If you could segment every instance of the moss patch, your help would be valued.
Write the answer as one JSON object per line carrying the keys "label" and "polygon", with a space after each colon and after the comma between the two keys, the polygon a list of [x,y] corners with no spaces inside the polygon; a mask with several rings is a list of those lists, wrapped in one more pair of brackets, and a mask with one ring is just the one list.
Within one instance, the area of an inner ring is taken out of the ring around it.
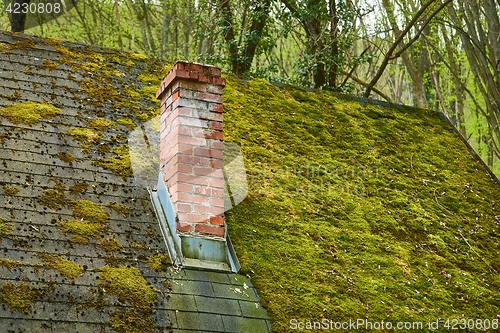
{"label": "moss patch", "polygon": [[109,217],[109,213],[104,210],[102,205],[93,202],[89,200],[76,200],[72,205],[73,211],[73,215],[76,217],[92,223],[97,223],[102,224],[106,223]]}
{"label": "moss patch", "polygon": [[252,279],[271,318],[274,332],[289,332],[291,318],[306,321],[328,319],[344,322],[354,318],[370,318],[374,321],[427,321],[437,317],[456,318],[463,313],[472,318],[494,318],[499,312],[500,275],[493,267],[499,267],[500,189],[491,180],[480,163],[474,159],[448,125],[435,112],[399,107],[381,107],[347,100],[326,92],[308,92],[293,88],[279,88],[259,79],[245,83],[229,77],[224,93],[225,141],[240,143],[245,163],[249,193],[244,201],[225,214],[229,231],[244,272],[254,272]]}
{"label": "moss patch", "polygon": [[9,195],[15,195],[19,193],[20,189],[14,186],[7,185],[3,185],[5,186],[2,186],[4,193],[4,194]]}
{"label": "moss patch", "polygon": [[77,182],[72,186],[68,188],[68,190],[71,194],[76,195],[80,195],[86,192],[88,188],[88,184],[85,182]]}
{"label": "moss patch", "polygon": [[58,152],[58,158],[62,161],[69,164],[72,164],[73,160],[74,161],[80,162],[81,160],[82,159],[75,158],[71,153],[65,152]]}
{"label": "moss patch", "polygon": [[11,270],[16,267],[21,267],[21,268],[25,266],[34,267],[38,268],[43,266],[37,264],[33,264],[26,262],[24,262],[13,260],[6,258],[0,258],[0,267],[3,267],[9,270],[9,271],[13,271]]}
{"label": "moss patch", "polygon": [[148,309],[144,310],[140,309],[131,309],[127,311],[114,312],[110,314],[110,324],[112,328],[116,331],[120,333],[152,333],[157,332],[154,326],[154,321],[151,316],[152,310]]}
{"label": "moss patch", "polygon": [[43,190],[41,196],[37,199],[39,203],[49,208],[54,209],[59,209],[67,204],[70,200],[65,196],[65,192],[66,188],[64,185],[58,183],[51,189]]}
{"label": "moss patch", "polygon": [[113,156],[107,158],[99,159],[93,162],[93,164],[109,170],[116,174],[121,176],[124,178],[132,176],[132,170],[130,160],[129,150],[127,145],[123,145],[113,149]]}
{"label": "moss patch", "polygon": [[60,222],[61,230],[65,233],[70,233],[74,235],[74,239],[76,242],[86,244],[90,238],[101,236],[106,230],[108,228],[98,223],[94,223],[80,220],[65,220]]}
{"label": "moss patch", "polygon": [[3,238],[8,236],[12,234],[13,226],[11,223],[9,223],[7,219],[3,218],[0,217],[0,238]]}
{"label": "moss patch", "polygon": [[116,123],[112,121],[102,118],[96,118],[88,121],[88,125],[93,128],[100,131],[105,130],[112,129],[116,129],[117,127]]}
{"label": "moss patch", "polygon": [[115,252],[120,251],[123,247],[116,239],[112,238],[104,238],[98,245],[98,246],[107,252]]}
{"label": "moss patch", "polygon": [[57,255],[48,254],[40,253],[36,253],[37,257],[41,259],[47,267],[49,267],[58,271],[64,276],[72,280],[74,280],[83,273],[84,270],[83,267],[71,261],[63,259],[61,256]]}
{"label": "moss patch", "polygon": [[147,264],[150,269],[155,272],[160,272],[166,270],[171,264],[170,258],[167,254],[163,253],[147,257]]}
{"label": "moss patch", "polygon": [[117,268],[105,266],[103,267],[99,276],[99,285],[106,289],[106,292],[117,296],[120,301],[129,303],[132,305],[140,307],[146,307],[157,301],[157,295],[159,291],[147,282],[139,269],[132,267],[119,267]]}
{"label": "moss patch", "polygon": [[117,120],[117,123],[121,125],[126,127],[131,130],[135,129],[137,126],[137,124],[131,119],[127,117],[122,117]]}
{"label": "moss patch", "polygon": [[50,104],[45,103],[25,102],[24,103],[14,104],[0,109],[0,114],[11,122],[15,124],[19,124],[32,125],[41,121],[41,119],[49,119],[60,114],[61,110]]}
{"label": "moss patch", "polygon": [[86,244],[90,238],[98,237],[102,235],[108,228],[107,224],[109,216],[109,213],[105,211],[102,205],[93,202],[89,200],[76,200],[69,203],[73,210],[73,216],[78,219],[68,219],[59,223],[61,230],[65,233],[69,233],[73,234],[73,239],[77,242]]}
{"label": "moss patch", "polygon": [[72,136],[81,143],[83,149],[88,149],[99,142],[103,136],[103,135],[95,130],[88,128],[70,128],[72,129],[68,129],[67,133]]}
{"label": "moss patch", "polygon": [[121,214],[125,217],[127,217],[130,213],[132,211],[132,207],[128,206],[124,204],[120,204],[115,202],[110,202],[112,203],[107,204],[107,208],[108,207],[114,210],[116,213]]}
{"label": "moss patch", "polygon": [[18,285],[11,283],[4,283],[0,288],[0,302],[9,306],[9,310],[12,312],[28,313],[31,310],[32,304],[37,294],[28,284],[22,283]]}

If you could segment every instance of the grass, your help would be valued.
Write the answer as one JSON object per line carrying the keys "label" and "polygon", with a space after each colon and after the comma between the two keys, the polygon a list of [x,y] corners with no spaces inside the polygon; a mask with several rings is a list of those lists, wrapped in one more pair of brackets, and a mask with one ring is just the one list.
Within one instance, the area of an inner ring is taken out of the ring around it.
{"label": "grass", "polygon": [[229,77],[224,93],[225,141],[236,142],[241,146],[247,170],[249,194],[242,203],[226,213],[230,234],[245,273],[249,273],[271,317],[274,332],[289,332],[292,317],[304,322],[326,318],[338,321],[367,317],[374,321],[426,321],[438,318],[457,318],[464,314],[469,318],[495,318],[500,310],[500,262],[499,257],[500,189],[486,173],[482,164],[475,160],[449,126],[434,112],[401,107],[385,108],[344,99],[325,92],[308,92],[292,88],[278,88],[260,79],[245,83]]}

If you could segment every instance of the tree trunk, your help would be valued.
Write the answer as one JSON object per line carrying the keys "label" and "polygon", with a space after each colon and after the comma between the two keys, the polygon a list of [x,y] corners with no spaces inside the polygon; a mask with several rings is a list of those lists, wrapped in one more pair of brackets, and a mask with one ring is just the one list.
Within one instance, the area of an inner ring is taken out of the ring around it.
{"label": "tree trunk", "polygon": [[[21,12],[17,13],[12,12],[11,17],[11,31],[14,32],[24,32],[25,28],[26,20],[26,13],[22,13],[21,9]],[[23,4],[29,4],[31,0],[14,0],[12,4],[13,9],[14,8],[14,4],[20,4],[22,8]]]}

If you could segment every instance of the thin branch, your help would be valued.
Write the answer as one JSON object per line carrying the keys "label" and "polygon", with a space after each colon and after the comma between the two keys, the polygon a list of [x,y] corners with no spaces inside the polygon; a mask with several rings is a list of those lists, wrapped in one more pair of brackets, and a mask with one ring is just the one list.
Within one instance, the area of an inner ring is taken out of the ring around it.
{"label": "thin branch", "polygon": [[[365,87],[368,87],[369,83],[358,78],[353,75],[342,69],[341,70],[342,74],[346,75],[346,76],[354,81],[359,84]],[[392,103],[393,103],[392,99],[384,93],[377,88],[373,86],[372,91],[379,95],[387,101],[387,102]]]}
{"label": "thin branch", "polygon": [[390,57],[390,60],[397,58],[413,44],[419,38],[423,31],[434,17],[451,2],[453,1],[451,0],[447,0],[447,1],[439,6],[429,17],[413,38],[396,53]]}
{"label": "thin branch", "polygon": [[[368,85],[364,93],[364,97],[369,97],[370,93],[373,89],[375,85],[378,81],[387,67],[392,55],[398,46],[403,40],[408,33],[415,25],[420,18],[425,12],[436,0],[428,0],[413,17],[412,19],[405,28],[399,35],[393,44],[384,58],[375,76],[372,80]],[[445,4],[450,4],[452,0],[447,0]],[[440,10],[445,7],[440,6]],[[432,14],[436,15],[437,13],[436,11]],[[409,46],[411,45],[409,42]]]}

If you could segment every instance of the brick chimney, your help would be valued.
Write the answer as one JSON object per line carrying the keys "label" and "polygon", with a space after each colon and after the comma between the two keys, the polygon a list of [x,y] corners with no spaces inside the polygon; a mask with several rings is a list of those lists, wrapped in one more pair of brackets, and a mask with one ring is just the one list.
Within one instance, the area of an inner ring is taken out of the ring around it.
{"label": "brick chimney", "polygon": [[198,237],[226,239],[224,212],[223,140],[222,107],[222,91],[226,82],[221,76],[221,70],[217,67],[179,61],[163,80],[156,96],[161,100],[160,131],[160,167],[177,217],[176,228],[177,235],[189,235]]}

